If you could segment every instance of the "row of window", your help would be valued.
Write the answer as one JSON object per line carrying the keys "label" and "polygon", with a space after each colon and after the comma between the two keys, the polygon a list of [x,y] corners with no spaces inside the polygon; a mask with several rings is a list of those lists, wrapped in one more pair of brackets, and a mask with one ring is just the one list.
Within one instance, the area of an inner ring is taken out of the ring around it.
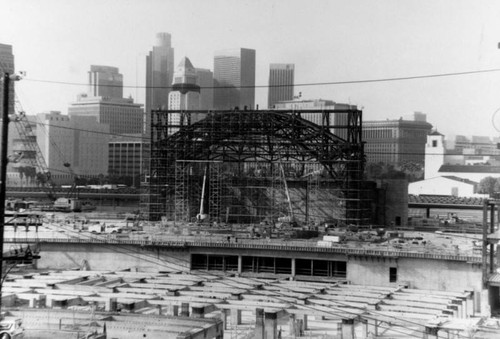
{"label": "row of window", "polygon": [[[347,263],[343,261],[315,260],[310,259],[295,259],[295,274],[297,275],[346,278],[346,271]],[[292,274],[292,258],[290,258],[242,256],[242,260],[241,272],[282,274]],[[191,255],[191,269],[196,270],[238,271],[238,256],[224,255],[198,254]]]}
{"label": "row of window", "polygon": [[[342,261],[305,259],[295,259],[295,275],[323,277],[342,278],[347,278],[347,263]],[[242,256],[242,273],[266,273],[292,275],[292,258]],[[221,271],[238,271],[238,256],[226,255],[200,254],[191,254],[191,270]],[[394,283],[398,281],[398,271],[397,267],[389,267],[389,282]]]}

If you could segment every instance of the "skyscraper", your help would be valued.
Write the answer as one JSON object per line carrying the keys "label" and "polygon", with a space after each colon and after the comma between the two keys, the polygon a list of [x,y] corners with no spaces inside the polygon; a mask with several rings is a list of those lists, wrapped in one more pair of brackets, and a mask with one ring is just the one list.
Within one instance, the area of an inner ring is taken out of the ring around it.
{"label": "skyscraper", "polygon": [[168,33],[159,33],[156,35],[157,39],[157,43],[149,53],[146,59],[146,98],[145,106],[146,112],[145,127],[146,135],[149,135],[150,127],[150,113],[152,109],[166,109],[168,106],[168,100],[169,88],[172,84],[174,67],[174,50],[171,45],[171,35]]}
{"label": "skyscraper", "polygon": [[276,103],[280,101],[285,101],[292,100],[294,93],[294,64],[270,64],[269,80],[268,97],[268,108],[273,108]]}
{"label": "skyscraper", "polygon": [[255,50],[251,49],[240,48],[240,49],[217,51],[214,58],[214,105],[216,109],[232,109],[238,106],[241,110],[245,106],[253,109],[255,100],[255,72],[256,54]]}
{"label": "skyscraper", "polygon": [[214,84],[213,73],[211,70],[202,68],[195,68],[197,76],[197,83],[200,87],[200,110],[212,110],[214,107],[214,88],[213,90]]}
{"label": "skyscraper", "polygon": [[[169,104],[168,108],[171,110],[198,110],[200,107],[200,87],[197,83],[197,74],[195,69],[190,61],[187,57],[184,57],[176,68],[174,75],[174,79],[171,92],[169,94]],[[176,125],[180,125],[180,113],[171,113],[169,116],[169,124]],[[190,122],[193,123],[201,119],[201,115],[197,114],[190,116]],[[175,128],[171,130],[174,132],[178,129]]]}
{"label": "skyscraper", "polygon": [[142,133],[143,129],[143,114],[142,105],[134,103],[133,98],[118,98],[96,97],[89,97],[84,94],[78,96],[76,102],[72,103],[68,110],[68,114],[71,118],[77,116],[89,116],[94,117],[100,123],[109,125],[110,133],[117,134],[125,134]]}
{"label": "skyscraper", "polygon": [[[14,74],[15,70],[14,61],[14,56],[12,50],[12,46],[10,45],[0,43],[0,112],[2,112],[3,106],[3,94],[4,90],[3,83],[3,77],[5,73]],[[20,138],[14,123],[9,123],[8,140],[8,144],[7,151],[10,155],[12,151],[13,139]],[[13,114],[15,111],[15,92],[14,88],[15,84],[15,81],[11,81],[9,91],[9,114]],[[8,164],[8,171],[12,171],[12,164]],[[1,127],[0,129],[0,138],[1,136]]]}
{"label": "skyscraper", "polygon": [[47,167],[51,169],[52,179],[59,184],[72,184],[74,179],[64,164],[68,162],[76,175],[86,177],[95,177],[108,174],[109,150],[107,146],[110,138],[110,125],[99,123],[95,116],[70,116],[64,115],[57,111],[38,113],[35,121],[39,121],[43,127],[36,127],[36,138],[43,156],[46,162]]}
{"label": "skyscraper", "polygon": [[123,98],[123,75],[119,73],[119,69],[116,67],[105,66],[95,65],[91,65],[90,71],[88,72],[89,76],[89,95],[94,97],[117,98]]}
{"label": "skyscraper", "polygon": [[[13,74],[15,70],[14,63],[14,56],[12,52],[12,45],[0,44],[0,79],[2,79],[5,73]],[[14,113],[14,83],[15,82],[11,81],[9,91],[9,113]],[[3,81],[0,81],[0,111],[3,107]]]}
{"label": "skyscraper", "polygon": [[197,73],[190,60],[185,56],[178,65],[174,74],[174,79],[171,92],[169,94],[169,103],[168,108],[175,110],[195,110],[199,109],[200,87],[197,83]]}

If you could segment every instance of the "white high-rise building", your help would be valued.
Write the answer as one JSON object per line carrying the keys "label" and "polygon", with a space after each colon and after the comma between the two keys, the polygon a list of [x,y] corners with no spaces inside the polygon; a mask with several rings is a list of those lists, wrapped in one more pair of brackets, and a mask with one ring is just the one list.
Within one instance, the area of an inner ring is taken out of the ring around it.
{"label": "white high-rise building", "polygon": [[[172,90],[169,95],[169,104],[168,106],[169,110],[200,110],[200,87],[197,83],[197,74],[195,69],[190,61],[187,57],[184,57],[176,68],[174,75],[174,80],[172,86]],[[181,123],[179,113],[172,113],[168,115],[170,119],[169,124],[173,126],[180,125]],[[194,114],[190,116],[190,121],[183,122],[184,124],[189,123],[194,123],[204,118],[199,114]],[[170,130],[174,132],[178,130],[176,127]]]}
{"label": "white high-rise building", "polygon": [[110,138],[109,131],[109,125],[98,123],[95,117],[77,116],[70,117],[54,110],[50,112],[37,114],[37,121],[40,123],[37,129],[36,137],[42,154],[51,173],[53,181],[59,184],[72,184],[74,179],[68,169],[65,163],[69,164],[76,175],[83,177],[97,177],[108,173],[109,150],[107,146]]}
{"label": "white high-rise building", "polygon": [[133,98],[117,98],[95,97],[89,97],[84,94],[78,96],[76,102],[72,103],[68,110],[69,117],[82,116],[87,116],[94,117],[99,123],[108,124],[110,128],[110,133],[117,134],[126,134],[141,133],[143,126],[143,114],[142,105],[134,103]]}

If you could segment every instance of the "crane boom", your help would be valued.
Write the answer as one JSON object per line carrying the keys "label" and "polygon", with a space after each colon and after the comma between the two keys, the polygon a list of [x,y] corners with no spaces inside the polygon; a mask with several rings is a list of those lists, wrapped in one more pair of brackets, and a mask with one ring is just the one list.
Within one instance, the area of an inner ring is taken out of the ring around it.
{"label": "crane boom", "polygon": [[28,120],[24,111],[18,111],[13,121],[16,129],[20,137],[13,146],[14,151],[22,154],[22,161],[16,166],[20,171],[24,171],[35,177],[36,182],[44,188],[50,200],[55,200],[55,185],[53,181],[45,159],[37,142],[33,124]]}

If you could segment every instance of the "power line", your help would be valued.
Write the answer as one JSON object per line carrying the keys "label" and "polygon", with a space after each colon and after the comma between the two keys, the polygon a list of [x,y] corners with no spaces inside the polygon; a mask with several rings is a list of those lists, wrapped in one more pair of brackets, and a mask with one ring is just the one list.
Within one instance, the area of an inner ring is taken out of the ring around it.
{"label": "power line", "polygon": [[[149,141],[152,139],[144,135],[125,134],[106,132],[87,130],[89,129],[81,129],[73,127],[64,126],[51,124],[35,121],[30,121],[28,122],[35,124],[43,126],[49,126],[53,128],[58,128],[77,131],[90,133],[107,135],[123,137],[133,139],[144,140]],[[401,152],[379,151],[366,151],[365,149],[364,154],[381,155],[420,155],[422,156],[427,154],[424,152]],[[484,153],[478,155],[482,156],[500,156],[500,150],[499,153]],[[461,154],[453,154],[453,156],[479,156],[476,154],[467,155]],[[429,155],[443,155],[445,156],[450,154],[444,153],[433,153]]]}
{"label": "power line", "polygon": [[[300,87],[323,86],[336,85],[355,84],[370,83],[387,82],[402,81],[424,79],[446,77],[469,75],[486,73],[499,72],[500,68],[492,68],[494,69],[477,70],[445,73],[441,73],[421,75],[398,77],[381,78],[373,79],[365,79],[341,81],[322,82],[302,83],[291,85],[264,85],[242,86],[202,86],[201,89],[218,89],[241,88],[263,88],[286,87]],[[78,86],[88,86],[88,83],[81,83],[62,81],[40,79],[23,78],[23,80],[34,82],[49,83],[54,84]],[[171,89],[173,86],[144,86],[100,84],[99,86],[104,87],[138,88],[151,89]]]}

